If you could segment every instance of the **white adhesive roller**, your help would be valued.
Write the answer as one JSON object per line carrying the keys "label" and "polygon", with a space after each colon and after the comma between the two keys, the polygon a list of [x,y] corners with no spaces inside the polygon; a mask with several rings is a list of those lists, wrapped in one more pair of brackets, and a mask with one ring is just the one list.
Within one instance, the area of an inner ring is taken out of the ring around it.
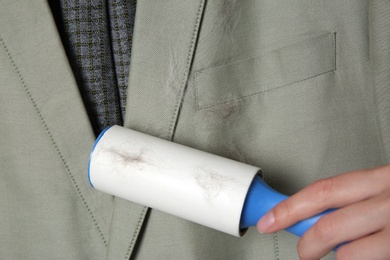
{"label": "white adhesive roller", "polygon": [[259,172],[259,168],[194,149],[118,126],[113,126],[102,132],[96,141],[90,157],[89,168],[89,179],[92,186],[101,191],[168,213],[235,236],[241,236],[246,229],[240,229],[240,219],[246,196],[252,181]]}

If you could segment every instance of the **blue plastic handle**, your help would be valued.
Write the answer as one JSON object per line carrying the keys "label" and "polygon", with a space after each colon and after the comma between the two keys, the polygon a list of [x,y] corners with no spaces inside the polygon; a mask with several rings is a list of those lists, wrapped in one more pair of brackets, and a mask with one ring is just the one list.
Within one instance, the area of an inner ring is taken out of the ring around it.
{"label": "blue plastic handle", "polygon": [[[274,190],[267,185],[260,177],[256,176],[252,182],[247,195],[242,212],[240,224],[240,228],[246,228],[251,226],[255,226],[259,219],[279,203],[288,198],[288,196],[282,194]],[[317,215],[301,221],[286,229],[289,232],[300,237],[313,225],[323,216],[329,213],[334,211],[336,209],[330,209]]]}

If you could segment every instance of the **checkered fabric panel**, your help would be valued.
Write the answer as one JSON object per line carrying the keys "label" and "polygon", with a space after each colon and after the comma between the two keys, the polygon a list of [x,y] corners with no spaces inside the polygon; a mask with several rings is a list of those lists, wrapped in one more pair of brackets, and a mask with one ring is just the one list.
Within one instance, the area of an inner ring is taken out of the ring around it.
{"label": "checkered fabric panel", "polygon": [[89,116],[96,134],[100,133],[105,127],[117,124],[121,125],[126,101],[126,92],[130,59],[131,39],[135,13],[135,1],[113,0],[100,1],[96,0],[60,0],[64,33],[63,38],[66,51],[74,73]]}
{"label": "checkered fabric panel", "polygon": [[116,77],[119,90],[119,94],[122,113],[124,117],[126,102],[127,93],[128,75],[129,77],[130,58],[133,32],[135,15],[136,0],[125,1],[121,0],[108,0],[109,4],[110,28],[112,49],[115,65]]}

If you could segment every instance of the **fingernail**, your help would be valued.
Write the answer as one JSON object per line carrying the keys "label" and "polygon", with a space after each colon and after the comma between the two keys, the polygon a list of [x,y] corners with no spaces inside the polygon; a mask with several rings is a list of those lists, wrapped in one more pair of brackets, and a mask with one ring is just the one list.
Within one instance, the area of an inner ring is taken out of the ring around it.
{"label": "fingernail", "polygon": [[258,229],[260,233],[267,233],[267,232],[271,227],[274,224],[275,220],[273,212],[271,211],[261,218],[257,225],[257,229]]}

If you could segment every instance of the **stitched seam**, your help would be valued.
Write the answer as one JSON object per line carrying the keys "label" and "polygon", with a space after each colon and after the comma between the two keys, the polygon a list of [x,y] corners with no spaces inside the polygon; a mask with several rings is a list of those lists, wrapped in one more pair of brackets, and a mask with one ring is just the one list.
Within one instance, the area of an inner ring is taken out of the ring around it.
{"label": "stitched seam", "polygon": [[131,254],[133,250],[139,233],[142,227],[143,221],[147,212],[149,208],[148,207],[144,207],[142,212],[141,213],[139,217],[139,220],[137,224],[136,229],[130,244],[124,259],[127,260],[129,259]]}
{"label": "stitched seam", "polygon": [[189,52],[188,54],[186,66],[184,72],[183,79],[181,84],[182,88],[178,101],[175,108],[170,127],[169,134],[169,139],[172,140],[174,134],[178,119],[178,114],[180,109],[182,105],[184,94],[186,88],[186,84],[188,80],[188,72],[191,65],[193,55],[197,37],[199,29],[199,25],[201,21],[203,6],[204,8],[204,0],[199,2],[201,3],[200,4],[197,12],[197,16],[195,25],[192,36]]}
{"label": "stitched seam", "polygon": [[201,107],[200,103],[199,92],[198,79],[200,74],[203,73],[203,69],[202,71],[196,72],[194,76],[194,80],[195,92],[196,106],[199,110]]}
{"label": "stitched seam", "polygon": [[221,68],[226,66],[244,62],[252,60],[261,58],[264,54],[268,53],[272,53],[276,51],[281,50],[294,46],[299,45],[305,42],[310,41],[314,41],[315,39],[324,38],[333,35],[334,40],[335,38],[334,36],[335,32],[329,32],[319,35],[312,37],[314,38],[298,41],[297,41],[289,45],[270,50],[270,51],[261,53],[253,57],[243,59],[231,62],[225,63],[227,64],[223,64],[213,67],[205,68],[198,71],[199,72],[210,71]]}
{"label": "stitched seam", "polygon": [[336,31],[333,32],[333,36],[334,42],[333,40],[334,48],[334,71],[338,70],[337,69],[337,38]]}
{"label": "stitched seam", "polygon": [[[276,87],[250,94],[246,95],[236,99],[237,101],[247,99],[249,99],[253,97],[261,94],[279,89],[285,87],[302,82],[328,73],[335,71],[334,67],[333,69],[316,75],[303,79],[293,82],[280,86]],[[201,110],[214,107],[220,105],[227,103],[228,103],[232,100],[228,100],[223,102],[218,103],[208,106],[204,106],[198,107],[198,110]]]}
{"label": "stitched seam", "polygon": [[280,260],[279,252],[279,248],[278,241],[277,232],[275,232],[273,233],[274,247],[274,254],[275,260]]}
{"label": "stitched seam", "polygon": [[8,49],[2,37],[0,37],[0,41],[2,46],[5,51],[14,71],[16,74],[25,92],[33,106],[35,111],[37,114],[43,127],[48,135],[50,140],[61,160],[63,164],[65,169],[69,176],[76,190],[88,212],[91,217],[96,228],[102,239],[105,246],[107,247],[107,242],[102,231],[101,230],[95,217],[90,208],[75,179],[58,146],[54,139],[54,138],[37,105],[31,93],[28,88],[20,71],[13,59],[11,54]]}
{"label": "stitched seam", "polygon": [[[199,70],[198,72],[208,71],[218,69],[225,66],[232,65],[243,62],[257,59],[262,57],[265,53],[261,53],[258,55],[253,57],[235,61],[226,63],[227,64],[222,64],[217,66],[203,69]],[[270,50],[269,53],[270,53],[274,52],[278,50],[282,50],[288,48],[292,46],[298,45],[305,42],[309,41],[313,41],[316,39],[321,38],[325,38],[332,35],[333,34],[335,34],[335,32],[329,32],[321,35],[318,35],[311,39],[301,40],[302,41],[297,41],[289,45],[282,47]]]}
{"label": "stitched seam", "polygon": [[[321,36],[322,38],[331,34],[333,37],[334,60],[333,68],[330,70],[296,81],[288,83],[284,85],[257,92],[251,94],[245,95],[235,100],[241,100],[245,99],[250,98],[257,95],[271,91],[284,87],[301,82],[332,72],[337,70],[337,50],[336,35],[335,31],[328,34]],[[230,102],[231,100],[215,103],[211,105],[206,105],[202,106],[200,105],[199,88],[200,88],[198,80],[200,74],[206,71],[210,71],[229,65],[243,62],[255,59],[261,57],[261,55],[259,56],[238,61],[227,64],[224,64],[216,67],[204,69],[196,72],[194,76],[195,96],[197,109],[200,110],[214,107],[220,105],[225,104]]]}

